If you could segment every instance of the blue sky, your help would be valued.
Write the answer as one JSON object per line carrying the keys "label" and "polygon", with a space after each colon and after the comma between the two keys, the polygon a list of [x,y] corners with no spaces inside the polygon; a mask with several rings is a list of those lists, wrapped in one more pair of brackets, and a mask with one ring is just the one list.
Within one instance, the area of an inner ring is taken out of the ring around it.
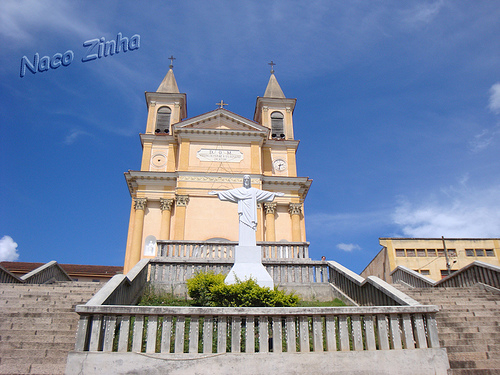
{"label": "blue sky", "polygon": [[[141,147],[138,134],[146,129],[145,91],[155,91],[167,71],[171,53],[176,57],[174,70],[180,91],[187,93],[189,118],[213,110],[220,98],[229,104],[226,109],[252,119],[256,97],[263,95],[269,76],[269,60],[276,62],[276,76],[287,98],[298,98],[294,115],[295,137],[301,140],[297,156],[299,175],[314,179],[305,203],[306,225],[312,259],[324,255],[359,273],[380,249],[378,237],[499,237],[500,228],[500,2],[496,1],[223,1],[108,1],[96,2],[3,0],[0,4],[0,109],[3,133],[0,142],[0,258],[11,259],[17,253],[20,261],[123,265],[130,205],[130,198],[122,172],[140,168]],[[82,63],[85,41],[96,38],[115,39],[119,31],[126,37],[140,34],[140,49]],[[20,77],[20,58],[60,54],[73,50],[75,59],[68,65]]]}

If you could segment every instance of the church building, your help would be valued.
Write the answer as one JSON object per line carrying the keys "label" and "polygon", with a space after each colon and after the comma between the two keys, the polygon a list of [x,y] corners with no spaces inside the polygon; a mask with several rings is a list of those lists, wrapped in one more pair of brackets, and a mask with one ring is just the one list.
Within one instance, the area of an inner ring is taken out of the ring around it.
{"label": "church building", "polygon": [[294,139],[293,115],[296,99],[286,98],[272,70],[267,87],[262,97],[257,97],[253,120],[247,119],[224,108],[226,104],[221,100],[217,109],[191,118],[187,118],[187,98],[185,92],[180,94],[171,64],[169,70],[156,91],[145,93],[148,112],[145,133],[140,135],[143,151],[140,171],[127,171],[125,175],[132,201],[124,269],[125,274],[141,259],[155,257],[157,252],[157,241],[201,242],[206,241],[238,241],[238,219],[237,206],[229,202],[224,202],[208,192],[225,190],[241,187],[244,175],[250,175],[252,187],[273,192],[283,192],[284,196],[278,197],[271,203],[264,203],[258,207],[257,242],[306,244],[304,216],[304,201],[312,181],[308,177],[297,177],[296,156],[299,141]]}

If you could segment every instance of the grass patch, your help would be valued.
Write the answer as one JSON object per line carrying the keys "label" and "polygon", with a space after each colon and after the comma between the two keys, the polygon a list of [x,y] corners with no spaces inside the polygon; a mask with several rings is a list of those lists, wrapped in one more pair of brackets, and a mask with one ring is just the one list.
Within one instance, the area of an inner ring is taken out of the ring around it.
{"label": "grass patch", "polygon": [[329,301],[299,301],[299,302],[297,306],[300,307],[338,307],[347,306],[343,301],[337,298],[333,299],[335,300]]}

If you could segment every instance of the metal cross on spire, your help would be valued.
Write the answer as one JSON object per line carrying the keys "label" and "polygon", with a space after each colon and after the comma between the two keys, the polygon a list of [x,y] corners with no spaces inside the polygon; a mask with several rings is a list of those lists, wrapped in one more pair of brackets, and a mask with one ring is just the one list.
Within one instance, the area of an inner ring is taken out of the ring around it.
{"label": "metal cross on spire", "polygon": [[227,103],[223,103],[225,102],[222,100],[218,103],[215,104],[219,106],[219,108],[224,108],[223,106],[229,105]]}
{"label": "metal cross on spire", "polygon": [[172,54],[171,57],[167,58],[171,61],[170,62],[169,68],[172,69],[173,67],[173,61],[177,58],[172,57],[174,56]]}
{"label": "metal cross on spire", "polygon": [[271,73],[274,74],[274,66],[276,65],[271,59],[271,62],[267,64],[271,66]]}

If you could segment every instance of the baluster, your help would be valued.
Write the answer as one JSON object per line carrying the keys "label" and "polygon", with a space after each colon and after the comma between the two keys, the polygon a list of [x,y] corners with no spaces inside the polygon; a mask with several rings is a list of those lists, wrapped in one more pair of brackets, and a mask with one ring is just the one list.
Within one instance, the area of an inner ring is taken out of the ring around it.
{"label": "baluster", "polygon": [[388,335],[389,337],[389,332],[387,320],[386,316],[382,314],[378,314],[377,317],[378,336],[380,348],[379,346],[380,351],[381,350],[388,350],[390,349],[389,340]]}
{"label": "baluster", "polygon": [[112,352],[113,350],[113,343],[115,331],[116,323],[116,315],[112,315],[110,316],[106,316],[105,321],[105,331],[103,349],[104,352]]}
{"label": "baluster", "polygon": [[212,345],[213,343],[213,323],[214,317],[210,316],[206,317],[204,317],[203,336],[203,353],[212,353],[213,351]]}
{"label": "baluster", "polygon": [[156,351],[156,341],[157,327],[158,317],[155,315],[151,315],[153,316],[148,316],[148,320],[146,342],[146,353],[155,353]]}
{"label": "baluster", "polygon": [[255,325],[253,316],[247,316],[246,321],[246,341],[245,339],[246,345],[246,353],[254,353],[255,351],[255,329],[254,325]]}
{"label": "baluster", "polygon": [[127,316],[122,316],[120,324],[119,332],[118,351],[119,352],[127,352],[128,348],[129,331],[130,327],[130,316],[126,315]]}
{"label": "baluster", "polygon": [[439,348],[440,346],[439,342],[437,325],[434,313],[428,313],[427,316],[427,329],[429,340],[429,347],[432,348]]}
{"label": "baluster", "polygon": [[241,350],[241,317],[239,316],[234,316],[236,317],[232,317],[231,332],[232,330],[231,341],[231,352],[235,353],[239,353]]}
{"label": "baluster", "polygon": [[427,348],[427,343],[425,329],[422,316],[421,314],[415,314],[414,319],[415,328],[416,332],[416,338],[415,336],[417,348]]}
{"label": "baluster", "polygon": [[287,348],[287,352],[296,352],[296,335],[295,318],[287,315],[286,320],[286,336]]}
{"label": "baluster", "polygon": [[403,340],[405,348],[406,349],[414,349],[415,347],[414,343],[413,330],[411,318],[409,314],[403,314]]}
{"label": "baluster", "polygon": [[90,340],[89,351],[98,351],[99,349],[100,335],[102,323],[103,316],[101,315],[94,315],[92,320],[91,329],[91,335]]}
{"label": "baluster", "polygon": [[397,314],[391,314],[390,317],[390,328],[392,341],[393,345],[393,349],[402,349],[401,336],[400,328],[399,323],[399,318]]}
{"label": "baluster", "polygon": [[259,352],[264,353],[265,353],[269,352],[268,331],[268,317],[266,316],[261,316],[259,322]]}
{"label": "baluster", "polygon": [[374,327],[374,317],[370,315],[368,315],[364,317],[364,318],[366,345],[366,349],[369,350],[376,350],[375,334]]}
{"label": "baluster", "polygon": [[142,348],[142,340],[144,321],[144,316],[142,315],[137,315],[139,316],[135,316],[134,328],[133,337],[132,348],[132,352],[141,352]]}
{"label": "baluster", "polygon": [[184,344],[185,322],[185,317],[180,315],[177,319],[176,323],[175,340],[175,345],[174,352],[177,353],[183,353],[184,351]]}
{"label": "baluster", "polygon": [[197,316],[191,316],[189,327],[189,353],[198,353],[198,347],[199,327],[199,317]]}
{"label": "baluster", "polygon": [[281,353],[282,351],[282,322],[281,317],[274,316],[273,319],[273,352],[276,353]]}
{"label": "baluster", "polygon": [[348,325],[347,320],[347,316],[343,315],[339,315],[339,323],[340,345],[340,350],[343,351],[350,351],[349,338]]}
{"label": "baluster", "polygon": [[329,351],[336,351],[337,349],[336,336],[335,317],[332,315],[327,315],[325,319],[326,323],[326,350]]}
{"label": "baluster", "polygon": [[172,329],[172,317],[170,316],[165,316],[163,319],[162,326],[162,330],[161,345],[160,352],[163,353],[170,353],[170,349]]}
{"label": "baluster", "polygon": [[85,346],[85,342],[87,334],[87,332],[89,324],[89,316],[87,315],[80,315],[78,326],[77,334],[76,336],[75,351],[83,351],[86,349]]}
{"label": "baluster", "polygon": [[299,344],[300,352],[305,353],[303,352],[308,352],[310,351],[309,342],[309,335],[308,318],[304,316],[300,316],[299,319]]}
{"label": "baluster", "polygon": [[313,350],[322,352],[324,350],[323,345],[323,328],[321,316],[313,316]]}
{"label": "baluster", "polygon": [[217,352],[220,353],[225,353],[226,351],[227,335],[227,318],[224,316],[220,316],[218,319],[218,325],[217,329],[218,333]]}
{"label": "baluster", "polygon": [[359,351],[363,350],[363,342],[360,317],[359,315],[353,315],[351,318],[352,324],[353,346],[355,351]]}

